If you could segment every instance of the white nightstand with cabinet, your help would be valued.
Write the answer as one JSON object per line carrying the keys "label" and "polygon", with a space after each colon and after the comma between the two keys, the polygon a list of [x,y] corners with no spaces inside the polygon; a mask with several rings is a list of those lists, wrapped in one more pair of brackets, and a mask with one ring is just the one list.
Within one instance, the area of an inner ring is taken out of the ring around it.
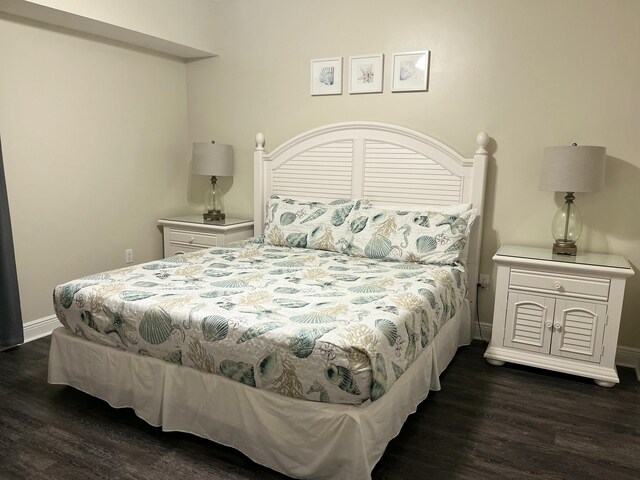
{"label": "white nightstand with cabinet", "polygon": [[246,239],[253,236],[254,221],[231,218],[219,221],[204,221],[202,215],[191,215],[178,217],[160,219],[157,223],[163,227],[164,247],[164,258],[207,248],[224,246],[230,242]]}
{"label": "white nightstand with cabinet", "polygon": [[496,286],[496,293],[491,342],[484,356],[488,362],[498,366],[508,362],[527,365],[592,378],[599,386],[610,387],[620,382],[614,365],[626,278],[635,273],[624,257],[616,255],[585,253],[578,252],[576,256],[556,255],[548,248],[513,246],[502,246],[493,258],[498,268]]}

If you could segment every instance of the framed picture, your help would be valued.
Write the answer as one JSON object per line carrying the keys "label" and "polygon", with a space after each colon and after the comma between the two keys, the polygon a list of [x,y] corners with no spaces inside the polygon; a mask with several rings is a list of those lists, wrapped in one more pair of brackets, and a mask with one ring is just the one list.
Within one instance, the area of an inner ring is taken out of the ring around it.
{"label": "framed picture", "polygon": [[342,94],[342,57],[336,57],[334,58],[328,58],[311,60],[311,96],[322,95],[338,95]]}
{"label": "framed picture", "polygon": [[430,51],[422,51],[399,53],[393,54],[393,75],[391,88],[392,92],[427,91],[428,83],[429,65]]}
{"label": "framed picture", "polygon": [[377,54],[375,55],[363,55],[350,57],[349,94],[372,93],[379,93],[383,91],[383,54]]}

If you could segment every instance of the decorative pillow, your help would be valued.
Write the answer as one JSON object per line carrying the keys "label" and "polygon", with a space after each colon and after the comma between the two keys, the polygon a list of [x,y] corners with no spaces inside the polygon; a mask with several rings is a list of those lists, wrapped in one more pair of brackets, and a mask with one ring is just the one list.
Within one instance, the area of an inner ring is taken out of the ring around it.
{"label": "decorative pillow", "polygon": [[347,248],[351,235],[349,226],[355,212],[360,208],[361,202],[357,200],[338,199],[328,203],[313,201],[308,201],[272,196],[267,205],[267,220],[264,232],[264,243],[278,246],[285,246],[341,252]]}
{"label": "decorative pillow", "polygon": [[360,256],[385,260],[439,264],[452,264],[461,260],[477,210],[473,209],[459,214],[452,214],[428,211],[398,211],[369,207],[357,211],[355,217],[349,224],[350,229],[353,234],[351,243],[345,252],[352,256]]}

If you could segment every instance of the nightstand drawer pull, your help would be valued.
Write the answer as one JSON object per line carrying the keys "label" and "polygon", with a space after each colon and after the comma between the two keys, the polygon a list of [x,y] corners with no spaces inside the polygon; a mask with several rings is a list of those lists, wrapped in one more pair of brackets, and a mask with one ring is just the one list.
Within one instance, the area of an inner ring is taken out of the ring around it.
{"label": "nightstand drawer pull", "polygon": [[558,282],[554,282],[553,286],[554,288],[554,289],[558,290],[558,291],[562,289],[562,285]]}
{"label": "nightstand drawer pull", "polygon": [[194,238],[192,235],[189,239],[189,243],[192,244],[193,244],[194,240]]}

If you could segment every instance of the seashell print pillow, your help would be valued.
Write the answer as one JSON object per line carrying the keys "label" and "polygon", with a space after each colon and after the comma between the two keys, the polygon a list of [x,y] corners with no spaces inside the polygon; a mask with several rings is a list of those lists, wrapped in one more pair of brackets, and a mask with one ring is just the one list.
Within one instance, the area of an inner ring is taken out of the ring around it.
{"label": "seashell print pillow", "polygon": [[348,226],[353,234],[351,242],[346,251],[350,255],[385,260],[422,263],[427,264],[452,264],[463,260],[463,254],[473,222],[476,218],[477,210],[473,209],[457,214],[428,211],[399,211],[370,207],[358,210]]}
{"label": "seashell print pillow", "polygon": [[361,201],[357,200],[339,199],[327,203],[314,201],[308,201],[272,196],[267,204],[267,219],[264,232],[264,243],[276,246],[284,246],[341,252],[347,248],[351,236],[349,226],[351,220],[354,214],[360,207]]}

